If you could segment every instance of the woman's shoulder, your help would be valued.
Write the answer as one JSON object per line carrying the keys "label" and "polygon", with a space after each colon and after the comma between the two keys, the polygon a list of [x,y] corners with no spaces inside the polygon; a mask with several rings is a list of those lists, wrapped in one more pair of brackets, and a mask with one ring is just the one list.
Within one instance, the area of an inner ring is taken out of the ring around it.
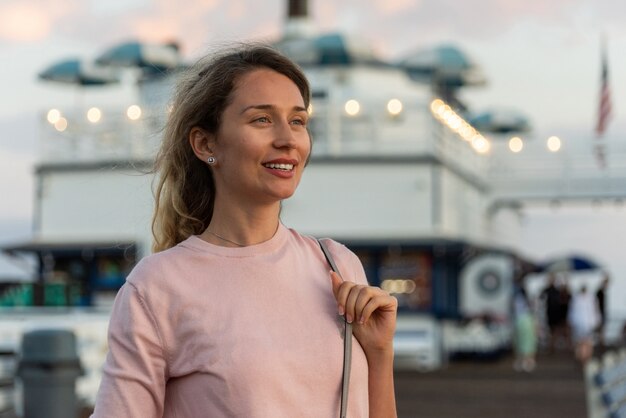
{"label": "woman's shoulder", "polygon": [[304,245],[324,258],[323,252],[318,241],[323,241],[337,265],[344,278],[359,283],[364,275],[361,263],[357,255],[344,244],[334,239],[328,238],[318,238],[313,236],[301,234],[293,229],[289,229],[292,239],[299,241],[301,245]]}
{"label": "woman's shoulder", "polygon": [[293,240],[307,246],[312,247],[321,251],[319,241],[323,241],[334,257],[347,257],[354,256],[353,252],[343,244],[333,239],[302,234],[292,228],[287,228],[292,239]]}
{"label": "woman's shoulder", "polygon": [[136,287],[141,287],[146,280],[154,280],[161,275],[160,273],[163,262],[163,254],[165,252],[154,253],[146,256],[139,260],[128,276],[126,281]]}
{"label": "woman's shoulder", "polygon": [[150,254],[142,258],[135,266],[127,278],[127,282],[139,288],[145,286],[148,282],[152,286],[161,281],[168,281],[167,277],[180,271],[180,266],[186,266],[187,269],[194,264],[185,260],[191,256],[180,244],[162,251]]}

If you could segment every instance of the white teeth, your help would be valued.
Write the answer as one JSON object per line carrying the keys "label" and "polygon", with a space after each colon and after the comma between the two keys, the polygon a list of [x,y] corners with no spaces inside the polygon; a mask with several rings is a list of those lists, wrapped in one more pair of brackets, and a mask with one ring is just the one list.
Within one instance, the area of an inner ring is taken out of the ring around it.
{"label": "white teeth", "polygon": [[265,167],[273,169],[279,169],[289,171],[293,170],[294,165],[292,164],[283,164],[268,163],[264,164]]}

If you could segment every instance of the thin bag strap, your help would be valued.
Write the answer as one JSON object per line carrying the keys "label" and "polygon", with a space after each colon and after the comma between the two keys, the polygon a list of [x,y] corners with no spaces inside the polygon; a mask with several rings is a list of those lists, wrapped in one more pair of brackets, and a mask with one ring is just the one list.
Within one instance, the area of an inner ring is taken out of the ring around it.
{"label": "thin bag strap", "polygon": [[[342,376],[341,402],[340,407],[340,418],[346,418],[347,414],[348,395],[351,366],[352,346],[352,324],[347,322],[344,314],[344,321],[345,325],[344,334],[343,373]],[[318,238],[318,242],[325,256],[333,271],[337,273],[341,277],[340,273],[329,250],[324,241]]]}

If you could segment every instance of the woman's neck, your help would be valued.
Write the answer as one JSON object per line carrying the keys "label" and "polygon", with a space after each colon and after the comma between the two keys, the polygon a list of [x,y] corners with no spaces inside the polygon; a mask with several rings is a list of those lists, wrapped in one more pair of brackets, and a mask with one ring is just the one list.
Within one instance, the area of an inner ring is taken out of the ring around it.
{"label": "woman's neck", "polygon": [[200,236],[200,238],[210,243],[221,246],[232,247],[241,247],[258,244],[270,240],[275,234],[279,224],[280,202],[273,205],[252,208],[252,207],[221,205],[216,201],[211,222],[207,228]]}

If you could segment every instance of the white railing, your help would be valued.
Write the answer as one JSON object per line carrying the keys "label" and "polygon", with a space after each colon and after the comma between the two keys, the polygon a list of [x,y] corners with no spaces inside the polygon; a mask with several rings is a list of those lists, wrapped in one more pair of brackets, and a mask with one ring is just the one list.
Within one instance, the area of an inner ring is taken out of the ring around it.
{"label": "white railing", "polygon": [[314,143],[313,150],[315,156],[326,157],[349,157],[366,156],[383,158],[392,156],[399,157],[431,157],[442,161],[445,165],[454,167],[480,179],[484,179],[488,165],[486,156],[478,153],[465,141],[433,117],[426,104],[405,102],[405,109],[399,117],[393,118],[385,114],[370,114],[351,117],[344,114],[343,110],[324,101],[319,100],[313,103],[315,111],[309,126]]}
{"label": "white railing", "polygon": [[[419,156],[436,158],[448,165],[456,167],[474,176],[483,177],[487,166],[485,157],[476,153],[469,144],[432,117],[426,103],[415,103],[405,100],[403,113],[393,118],[384,112],[363,114],[353,117],[346,115],[341,107],[325,99],[313,101],[314,112],[309,126],[314,143],[313,150],[315,156],[336,157],[414,157]],[[88,122],[85,108],[63,113],[68,126],[61,132],[46,120],[45,115],[41,116],[40,163],[50,163],[146,160],[153,158],[160,144],[165,115],[164,110],[144,108],[139,120],[131,120],[118,109],[102,109],[102,120],[96,123]]]}
{"label": "white railing", "polygon": [[522,153],[515,154],[506,149],[506,143],[498,144],[489,159],[488,175],[492,189],[494,200],[570,199],[617,198],[626,198],[626,150],[616,148],[607,153],[606,166],[601,169],[593,152],[592,146],[566,150],[554,153],[549,152],[541,142],[529,142]]}
{"label": "white railing", "polygon": [[[313,101],[314,113],[310,124],[314,155],[321,157],[369,157],[373,158],[406,157],[421,157],[437,159],[447,166],[484,182],[490,188],[493,201],[510,200],[611,197],[626,198],[626,148],[622,149],[615,145],[607,153],[607,167],[600,169],[593,153],[593,141],[587,147],[576,150],[571,147],[555,153],[549,152],[541,141],[527,141],[523,151],[517,154],[510,152],[505,141],[491,140],[491,151],[485,155],[479,154],[465,141],[433,117],[425,104],[405,101],[405,108],[400,116],[393,118],[384,113],[367,113],[354,117],[347,116],[342,109],[325,99]],[[40,164],[53,163],[131,161],[151,160],[159,147],[165,115],[164,110],[145,108],[139,120],[131,120],[118,109],[102,109],[103,119],[97,123],[88,122],[83,109],[63,113],[68,123],[66,129],[60,132],[41,115]]]}
{"label": "white railing", "polygon": [[45,115],[41,116],[40,131],[40,163],[90,162],[118,160],[126,161],[152,159],[160,143],[162,126],[165,119],[164,113],[154,109],[142,109],[142,116],[136,120],[131,120],[119,110],[109,109],[102,110],[103,118],[96,123],[89,122],[86,117],[86,109],[77,109],[69,112],[64,112],[63,116],[67,122],[65,129],[61,131],[47,121]]}

